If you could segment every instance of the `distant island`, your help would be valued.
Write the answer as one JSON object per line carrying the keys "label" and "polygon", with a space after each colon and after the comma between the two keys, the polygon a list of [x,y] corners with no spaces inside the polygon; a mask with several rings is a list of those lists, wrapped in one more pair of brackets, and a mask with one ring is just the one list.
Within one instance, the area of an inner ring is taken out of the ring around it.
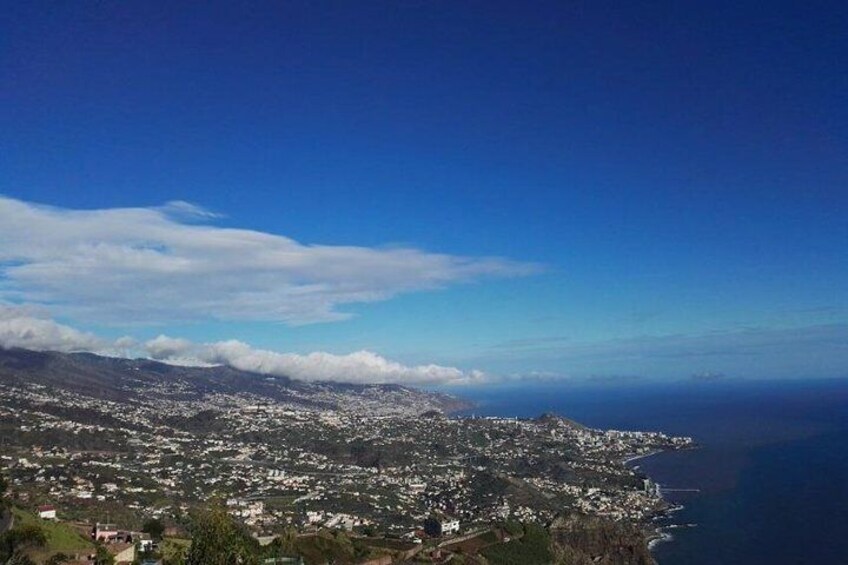
{"label": "distant island", "polygon": [[0,468],[5,490],[0,557],[29,559],[34,563],[197,563],[201,553],[215,550],[207,531],[234,532],[241,563],[365,563],[590,564],[652,564],[648,543],[657,534],[650,520],[668,508],[651,479],[625,463],[628,459],[658,451],[691,447],[691,439],[650,432],[591,429],[552,413],[534,419],[454,417],[470,405],[457,397],[396,385],[360,385],[306,382],[249,373],[226,367],[180,367],[152,361],[0,348]]}

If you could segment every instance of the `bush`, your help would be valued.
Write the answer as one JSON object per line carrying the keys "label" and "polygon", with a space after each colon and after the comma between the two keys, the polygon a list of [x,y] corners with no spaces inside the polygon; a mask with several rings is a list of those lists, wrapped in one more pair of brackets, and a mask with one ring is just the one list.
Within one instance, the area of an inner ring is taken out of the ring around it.
{"label": "bush", "polygon": [[42,528],[36,525],[30,524],[17,526],[0,536],[0,557],[4,560],[9,559],[15,554],[26,548],[35,547],[42,547],[46,544],[47,538]]}

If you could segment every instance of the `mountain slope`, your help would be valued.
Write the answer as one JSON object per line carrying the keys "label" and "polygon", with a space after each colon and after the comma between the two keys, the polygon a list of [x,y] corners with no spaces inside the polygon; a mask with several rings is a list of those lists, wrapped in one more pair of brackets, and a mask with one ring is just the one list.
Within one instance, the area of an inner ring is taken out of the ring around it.
{"label": "mountain slope", "polygon": [[0,383],[8,385],[37,385],[69,391],[94,398],[115,401],[135,399],[142,395],[170,396],[184,400],[197,399],[216,394],[241,394],[278,402],[285,402],[315,409],[344,409],[345,399],[369,402],[380,405],[438,410],[448,412],[465,408],[466,404],[455,397],[392,384],[368,385],[327,382],[303,382],[285,377],[269,376],[238,370],[227,366],[197,367],[176,366],[145,359],[131,359],[104,357],[88,353],[41,352],[15,348],[0,349]]}

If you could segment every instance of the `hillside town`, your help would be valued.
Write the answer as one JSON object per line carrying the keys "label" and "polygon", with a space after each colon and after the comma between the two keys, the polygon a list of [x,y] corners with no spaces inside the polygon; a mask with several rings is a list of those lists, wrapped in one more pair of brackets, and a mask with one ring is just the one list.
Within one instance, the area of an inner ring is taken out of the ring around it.
{"label": "hillside town", "polygon": [[690,447],[691,440],[653,432],[596,430],[552,414],[533,419],[454,416],[446,415],[427,394],[417,394],[403,403],[396,400],[405,393],[393,388],[382,401],[374,390],[367,396],[340,388],[284,401],[246,392],[199,392],[183,381],[163,382],[140,389],[127,385],[126,397],[107,399],[35,382],[0,383],[0,471],[8,477],[9,495],[17,504],[37,512],[41,519],[91,525],[93,536],[115,549],[125,544],[153,543],[138,532],[145,520],[156,519],[178,528],[196,507],[216,500],[258,539],[269,540],[287,528],[302,534],[331,530],[401,541],[412,546],[486,530],[507,522],[548,524],[568,510],[630,524],[645,523],[667,507],[655,484],[623,461],[655,451]]}

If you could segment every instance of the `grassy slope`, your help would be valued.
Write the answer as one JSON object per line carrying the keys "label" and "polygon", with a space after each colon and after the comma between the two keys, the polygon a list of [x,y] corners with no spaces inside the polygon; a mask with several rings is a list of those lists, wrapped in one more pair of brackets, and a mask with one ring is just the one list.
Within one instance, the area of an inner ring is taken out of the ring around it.
{"label": "grassy slope", "polygon": [[54,552],[62,551],[65,552],[86,552],[94,547],[93,543],[85,538],[73,527],[65,523],[41,520],[34,514],[18,508],[13,509],[15,520],[15,526],[33,524],[42,528],[47,538],[47,544],[45,549]]}
{"label": "grassy slope", "polygon": [[493,565],[547,565],[553,562],[554,557],[550,550],[550,538],[545,529],[538,525],[528,524],[525,528],[524,535],[518,539],[513,539],[512,541],[489,546],[479,552]]}
{"label": "grassy slope", "polygon": [[327,562],[328,558],[332,558],[337,564],[352,564],[387,553],[378,548],[368,546],[358,540],[354,541],[343,535],[335,535],[325,532],[312,536],[304,536],[296,538],[295,553],[302,555],[308,565],[314,565]]}
{"label": "grassy slope", "polygon": [[66,523],[46,521],[42,520],[32,513],[19,508],[12,508],[15,520],[15,527],[25,525],[35,525],[40,527],[45,534],[47,541],[44,547],[27,551],[28,555],[37,563],[42,563],[51,556],[59,552],[71,555],[79,554],[84,555],[93,551],[94,544],[83,536],[72,526]]}

